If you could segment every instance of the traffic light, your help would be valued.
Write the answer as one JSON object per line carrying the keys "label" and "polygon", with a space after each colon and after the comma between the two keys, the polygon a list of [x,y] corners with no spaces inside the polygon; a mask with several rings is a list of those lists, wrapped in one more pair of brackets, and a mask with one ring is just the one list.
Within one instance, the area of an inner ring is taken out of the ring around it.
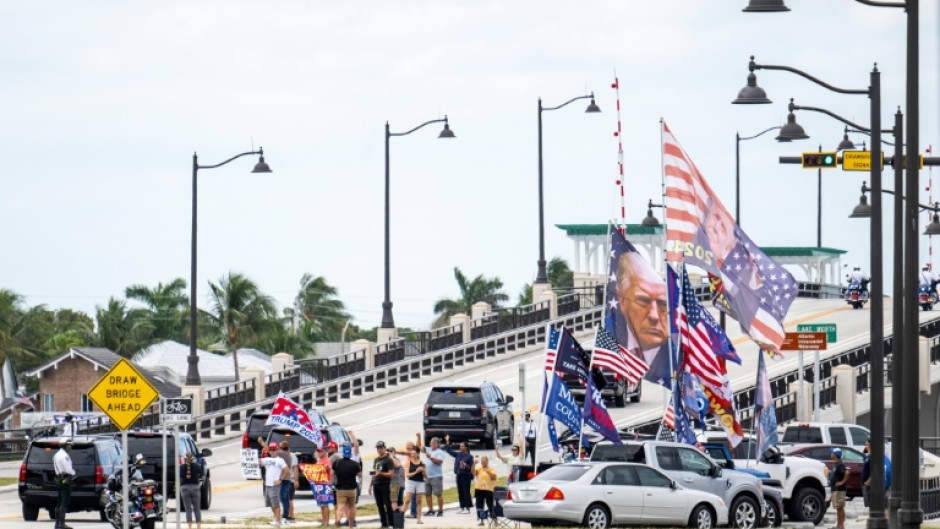
{"label": "traffic light", "polygon": [[838,164],[837,152],[804,152],[802,155],[802,167],[811,169],[828,168],[836,168]]}

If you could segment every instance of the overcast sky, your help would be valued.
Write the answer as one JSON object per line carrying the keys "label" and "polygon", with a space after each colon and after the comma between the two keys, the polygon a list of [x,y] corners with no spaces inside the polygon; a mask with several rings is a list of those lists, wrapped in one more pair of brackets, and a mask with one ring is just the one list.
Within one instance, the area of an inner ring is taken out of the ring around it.
{"label": "overcast sky", "polygon": [[[774,15],[741,13],[748,0],[561,1],[199,1],[124,2],[6,1],[0,9],[0,157],[3,161],[0,195],[0,286],[25,295],[28,303],[93,311],[134,283],[149,285],[189,276],[192,153],[197,150],[202,164],[213,164],[261,145],[274,174],[253,175],[253,157],[199,173],[199,304],[206,307],[207,284],[234,270],[248,275],[283,306],[292,301],[303,273],[326,276],[361,327],[380,323],[383,282],[384,123],[397,133],[448,114],[457,140],[437,140],[437,124],[391,141],[392,298],[397,325],[427,328],[435,299],[458,295],[453,269],[502,278],[514,304],[522,285],[534,279],[538,254],[537,191],[537,98],[550,107],[593,90],[603,114],[583,114],[584,101],[544,115],[544,167],[547,258],[559,256],[573,262],[572,244],[554,224],[601,223],[619,214],[614,76],[619,76],[626,177],[627,221],[640,222],[649,197],[660,198],[661,178],[659,118],[663,118],[731,212],[734,208],[735,131],[747,136],[786,121],[786,102],[823,107],[867,126],[869,103],[864,96],[837,95],[787,72],[757,72],[773,105],[739,106],[729,104],[746,81],[748,58],[800,68],[842,88],[866,88],[873,63],[882,71],[884,123],[889,127],[896,107],[904,104],[905,16],[902,10],[866,7],[850,0],[786,0],[792,12]],[[771,134],[741,144],[742,227],[762,246],[816,245],[816,172],[777,163],[778,156],[837,146],[843,126],[822,114],[797,113],[811,140],[778,145]],[[868,221],[848,219],[867,173],[824,172],[823,245],[848,250],[845,262],[869,266]],[[940,144],[938,125],[938,16],[936,2],[923,1],[921,25],[921,147]]]}

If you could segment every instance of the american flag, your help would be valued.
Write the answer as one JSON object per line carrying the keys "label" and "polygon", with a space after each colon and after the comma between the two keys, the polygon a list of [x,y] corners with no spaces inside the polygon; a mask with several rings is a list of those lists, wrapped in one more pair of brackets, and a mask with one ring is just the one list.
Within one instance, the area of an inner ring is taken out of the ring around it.
{"label": "american flag", "polygon": [[667,226],[667,260],[682,261],[699,267],[721,279],[731,315],[737,318],[742,327],[751,338],[763,347],[778,351],[784,337],[783,320],[797,293],[797,284],[792,275],[760,250],[735,223],[707,182],[673,135],[663,122],[663,159],[665,179],[665,199]]}
{"label": "american flag", "polygon": [[593,366],[605,368],[626,379],[632,384],[637,384],[645,373],[649,370],[649,366],[643,360],[627,351],[623,346],[619,345],[603,327],[597,327],[593,355]]}
{"label": "american flag", "polygon": [[561,332],[555,327],[549,327],[548,340],[546,344],[545,359],[545,371],[554,371],[555,361],[561,336]]}
{"label": "american flag", "polygon": [[755,417],[758,446],[758,459],[769,447],[778,445],[777,425],[773,397],[763,352],[759,352],[759,361],[755,393]]}
{"label": "american flag", "polygon": [[670,403],[667,408],[663,418],[663,425],[664,425],[671,430],[675,430],[675,421],[674,406]]}
{"label": "american flag", "polygon": [[[705,319],[711,317],[697,301],[686,271],[683,269],[681,285],[682,293],[682,302],[677,305],[676,315],[680,332],[684,367],[699,377],[701,381],[714,387],[722,387],[728,374],[723,359],[716,354],[716,349],[728,347],[734,348],[719,329],[713,329],[706,325]],[[668,272],[673,273],[670,266]]]}

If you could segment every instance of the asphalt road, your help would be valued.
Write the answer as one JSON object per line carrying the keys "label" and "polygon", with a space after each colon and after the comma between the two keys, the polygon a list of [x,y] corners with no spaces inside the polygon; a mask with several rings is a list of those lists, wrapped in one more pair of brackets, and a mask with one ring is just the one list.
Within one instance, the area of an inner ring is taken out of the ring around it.
{"label": "asphalt road", "polygon": [[[422,430],[422,410],[429,388],[443,378],[432,381],[424,379],[347,403],[328,406],[324,411],[330,420],[339,422],[356,433],[363,442],[363,455],[367,464],[374,456],[374,443],[380,439],[392,446],[402,446]],[[242,480],[239,464],[240,437],[199,444],[213,449],[214,454],[210,459],[214,496],[211,509],[203,513],[207,519],[218,519],[223,513],[231,520],[247,517],[265,516],[270,512],[263,506],[260,481]],[[499,359],[487,365],[469,367],[448,375],[443,379],[457,382],[494,381],[505,394],[515,396],[514,408],[518,419],[523,400],[519,387],[520,365],[525,369],[525,407],[536,410],[541,396],[543,351],[534,351],[517,357]],[[793,331],[798,323],[835,323],[838,327],[838,342],[823,353],[824,357],[868,341],[869,310],[854,311],[840,300],[813,300],[799,299],[792,305],[787,322],[787,331]],[[661,417],[667,392],[657,385],[645,382],[640,403],[628,403],[625,408],[610,408],[615,424],[621,426]],[[744,365],[728,364],[733,387],[754,384],[757,348],[741,334],[733,320],[729,320],[729,333],[744,361]],[[19,500],[14,489],[0,492],[0,528],[6,527],[5,522],[19,520],[17,527],[29,526],[41,527],[52,522],[29,524],[22,522]],[[797,354],[788,354],[785,358],[769,363],[770,376],[796,368]],[[493,451],[471,446],[473,453],[489,455],[499,475],[506,475],[508,468],[493,457]],[[75,527],[96,527],[97,513],[75,514],[69,518],[83,521]],[[0,464],[0,476],[15,476],[19,464]],[[558,459],[544,443],[540,449],[540,460]],[[314,510],[307,494],[301,494],[299,504],[302,511]],[[891,299],[886,299],[885,321],[890,323]],[[452,473],[445,471],[445,487],[453,485]],[[577,336],[584,343],[591,343],[592,335]],[[813,357],[809,353],[806,358],[809,363]]]}

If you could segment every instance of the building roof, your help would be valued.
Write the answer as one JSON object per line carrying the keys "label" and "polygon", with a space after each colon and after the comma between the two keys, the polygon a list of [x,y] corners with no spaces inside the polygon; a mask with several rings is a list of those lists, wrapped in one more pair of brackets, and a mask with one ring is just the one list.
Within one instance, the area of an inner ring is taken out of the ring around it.
{"label": "building roof", "polygon": [[846,250],[824,247],[761,247],[761,250],[770,257],[836,257],[846,253]]}
{"label": "building roof", "polygon": [[[568,236],[589,235],[594,235],[607,236],[609,232],[608,224],[556,224],[556,227],[565,231]],[[627,235],[660,235],[663,229],[662,225],[656,226],[646,226],[639,224],[627,224],[626,229]]]}
{"label": "building roof", "polygon": [[[74,358],[81,358],[91,363],[97,368],[106,371],[111,369],[122,357],[107,348],[85,347],[73,347],[68,351],[26,374],[30,376],[41,377],[42,373],[51,368],[55,369],[62,360]],[[144,366],[132,360],[130,361],[157,390],[162,397],[177,397],[181,395],[180,387],[172,381],[163,377]]]}
{"label": "building roof", "polygon": [[[135,354],[133,358],[136,363],[154,370],[158,370],[165,376],[172,379],[179,385],[183,385],[188,371],[189,345],[167,340],[143,349]],[[223,355],[197,349],[198,367],[201,380],[204,386],[213,387],[236,381],[231,353]],[[238,351],[239,368],[260,367],[268,375],[271,371],[271,361],[269,356],[260,351],[246,348]]]}

